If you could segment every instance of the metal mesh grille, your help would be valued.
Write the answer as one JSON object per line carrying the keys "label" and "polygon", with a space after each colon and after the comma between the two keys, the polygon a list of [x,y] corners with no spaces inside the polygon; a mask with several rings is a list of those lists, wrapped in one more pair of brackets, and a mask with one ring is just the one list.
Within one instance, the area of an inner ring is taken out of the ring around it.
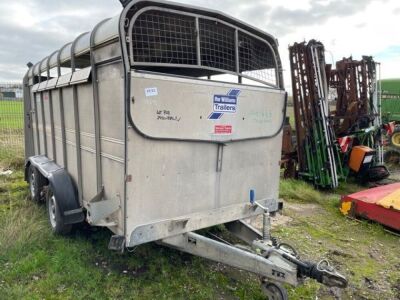
{"label": "metal mesh grille", "polygon": [[176,64],[197,65],[196,36],[196,31],[195,18],[176,14],[156,11],[152,10],[141,14],[137,19],[133,27],[133,51],[134,61],[139,62]]}
{"label": "metal mesh grille", "polygon": [[[199,28],[198,37],[196,30],[196,17],[153,9],[142,13],[138,16],[133,25],[132,34],[131,51],[133,58],[133,63],[145,63],[142,68],[170,67],[169,72],[178,74],[189,74],[196,77],[226,73],[242,75],[244,79],[249,78],[254,84],[254,79],[273,85],[277,85],[275,55],[267,43],[245,33],[233,26],[198,16]],[[235,33],[238,29],[238,35],[239,71],[237,65]],[[182,65],[181,69],[176,67]],[[163,64],[157,66],[153,64]],[[199,38],[199,45],[197,39]]]}
{"label": "metal mesh grille", "polygon": [[201,65],[224,70],[236,71],[235,48],[235,30],[232,28],[214,21],[199,19],[200,39]]}
{"label": "metal mesh grille", "polygon": [[240,73],[248,76],[271,84],[276,85],[276,71],[275,66],[274,55],[270,49],[265,42],[259,40],[246,34],[239,32],[239,63]]}

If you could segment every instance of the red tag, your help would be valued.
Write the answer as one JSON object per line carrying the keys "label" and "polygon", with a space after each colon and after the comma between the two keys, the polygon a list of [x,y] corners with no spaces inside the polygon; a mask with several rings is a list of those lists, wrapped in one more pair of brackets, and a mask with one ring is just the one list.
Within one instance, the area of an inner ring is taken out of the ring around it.
{"label": "red tag", "polygon": [[352,142],[352,138],[351,137],[345,136],[346,137],[338,138],[338,142],[341,149],[342,153],[346,153],[348,150]]}
{"label": "red tag", "polygon": [[232,125],[215,125],[214,132],[214,134],[223,135],[228,135],[232,134]]}
{"label": "red tag", "polygon": [[390,137],[393,133],[395,129],[395,122],[391,122],[387,124],[384,124],[384,127],[387,132],[387,133]]}

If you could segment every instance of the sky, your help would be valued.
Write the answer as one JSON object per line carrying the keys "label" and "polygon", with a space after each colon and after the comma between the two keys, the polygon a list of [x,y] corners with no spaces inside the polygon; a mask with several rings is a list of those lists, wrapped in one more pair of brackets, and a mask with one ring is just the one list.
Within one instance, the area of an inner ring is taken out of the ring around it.
{"label": "sky", "polygon": [[[279,41],[279,48],[284,70],[285,86],[290,90],[290,70],[288,56],[288,45],[310,39],[318,39],[325,45],[327,64],[352,55],[356,59],[360,59],[362,55],[371,55],[381,63],[381,78],[400,78],[400,1],[396,0],[203,0],[177,0],[174,2],[182,2],[223,11],[224,12],[274,35]],[[35,63],[72,40],[82,32],[89,31],[101,20],[118,14],[122,8],[118,0],[0,0],[0,81],[14,82],[21,81],[27,69],[26,63],[31,62]]]}

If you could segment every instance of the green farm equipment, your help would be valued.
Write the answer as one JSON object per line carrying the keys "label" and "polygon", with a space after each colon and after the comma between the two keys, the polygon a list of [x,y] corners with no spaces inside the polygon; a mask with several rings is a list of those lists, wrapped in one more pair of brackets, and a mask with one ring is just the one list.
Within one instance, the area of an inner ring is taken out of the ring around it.
{"label": "green farm equipment", "polygon": [[339,183],[339,178],[343,176],[343,171],[340,164],[339,149],[335,138],[335,134],[329,120],[328,89],[328,79],[325,70],[326,68],[324,54],[324,47],[322,43],[312,40],[307,44],[304,42],[295,44],[289,48],[292,75],[293,99],[296,126],[297,148],[297,156],[299,167],[299,176],[314,183],[314,185],[324,188],[337,188]]}
{"label": "green farm equipment", "polygon": [[[307,43],[296,43],[289,48],[292,80],[294,113],[297,144],[298,177],[313,183],[316,187],[325,188],[336,188],[341,180],[346,180],[349,174],[363,181],[375,181],[387,177],[389,173],[383,163],[382,124],[380,110],[380,102],[376,63],[371,56],[363,56],[361,60],[354,60],[350,57],[337,62],[334,70],[331,65],[325,65],[324,48],[322,43],[312,40]],[[336,95],[335,99],[336,105],[335,109],[330,110],[334,101],[329,96],[332,92]]]}
{"label": "green farm equipment", "polygon": [[380,81],[381,91],[381,96],[382,102],[381,106],[382,118],[383,122],[387,124],[388,131],[387,129],[389,145],[398,150],[400,149],[400,127],[393,124],[400,124],[400,79],[385,79]]}
{"label": "green farm equipment", "polygon": [[395,121],[400,123],[400,79],[385,79],[380,81],[382,105],[381,103],[382,118],[385,123]]}

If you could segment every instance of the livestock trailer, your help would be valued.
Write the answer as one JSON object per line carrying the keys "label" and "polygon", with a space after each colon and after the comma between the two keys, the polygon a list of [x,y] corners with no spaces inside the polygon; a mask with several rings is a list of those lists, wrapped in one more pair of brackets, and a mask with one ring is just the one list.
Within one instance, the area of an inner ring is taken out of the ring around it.
{"label": "livestock trailer", "polygon": [[[285,118],[286,101],[277,41],[273,36],[219,12],[165,1],[121,1],[123,9],[119,15],[101,22],[90,32],[79,35],[76,39],[29,68],[24,80],[26,175],[32,198],[38,202],[46,200],[51,228],[57,233],[67,233],[73,224],[87,221],[90,225],[108,227],[113,233],[109,245],[110,249],[119,250],[154,241],[181,250],[253,272],[268,280],[296,285],[302,277],[309,276],[329,285],[346,286],[346,279],[325,264],[302,263],[292,250],[272,243],[269,234],[269,214],[278,211],[279,164],[281,152],[281,131]],[[223,223],[237,236],[252,246],[251,252],[201,236],[194,231]],[[261,214],[265,217],[263,235],[242,220]],[[284,290],[273,283],[264,283],[267,292],[284,297]]]}

